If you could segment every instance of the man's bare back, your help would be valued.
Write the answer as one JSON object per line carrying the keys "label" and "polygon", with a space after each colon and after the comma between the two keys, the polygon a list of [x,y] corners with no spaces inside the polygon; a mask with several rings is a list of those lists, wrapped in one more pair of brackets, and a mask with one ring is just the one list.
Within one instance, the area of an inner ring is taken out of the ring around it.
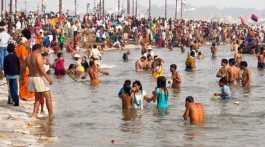
{"label": "man's bare back", "polygon": [[242,76],[242,86],[246,88],[249,88],[250,86],[250,79],[251,75],[250,77],[250,71],[247,69],[243,71]]}
{"label": "man's bare back", "polygon": [[239,80],[240,76],[240,69],[238,67],[234,66],[230,67],[228,69],[228,79],[229,83],[234,84]]}
{"label": "man's bare back", "polygon": [[191,124],[199,124],[203,123],[204,119],[204,109],[202,104],[200,103],[196,103],[194,102],[194,98],[192,96],[188,96],[187,98],[186,96],[186,100],[185,107],[186,109],[183,115],[184,120],[187,120],[189,117],[190,119]]}
{"label": "man's bare back", "polygon": [[122,97],[122,107],[125,111],[126,110],[133,108],[133,103],[132,105],[133,101],[132,103],[133,100],[131,96],[127,94],[124,94]]}
{"label": "man's bare back", "polygon": [[199,103],[190,103],[186,109],[187,109],[184,115],[187,117],[185,118],[190,117],[190,120],[191,124],[199,124],[203,122],[204,120],[204,114],[203,105]]}

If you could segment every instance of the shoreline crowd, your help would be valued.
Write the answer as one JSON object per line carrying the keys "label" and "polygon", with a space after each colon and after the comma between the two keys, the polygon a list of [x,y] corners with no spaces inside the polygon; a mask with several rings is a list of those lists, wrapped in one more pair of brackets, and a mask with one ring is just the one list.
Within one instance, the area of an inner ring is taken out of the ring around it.
{"label": "shoreline crowd", "polygon": [[[90,84],[94,86],[100,85],[100,74],[112,76],[109,73],[103,70],[101,64],[103,61],[101,53],[108,48],[116,48],[122,50],[123,54],[122,57],[125,63],[130,56],[130,52],[125,48],[129,44],[135,44],[140,46],[141,51],[141,55],[135,63],[135,72],[149,71],[153,77],[157,80],[157,85],[153,91],[152,96],[148,96],[144,90],[140,81],[136,80],[131,84],[131,80],[126,80],[119,93],[123,110],[142,110],[144,101],[157,103],[157,109],[166,112],[168,107],[169,92],[167,86],[168,81],[164,76],[164,57],[157,56],[151,47],[166,48],[170,51],[177,47],[183,52],[188,51],[188,55],[185,63],[186,67],[186,72],[196,72],[196,60],[203,59],[204,53],[199,49],[209,43],[211,44],[210,51],[212,55],[213,59],[217,56],[219,44],[230,44],[234,57],[227,59],[222,59],[220,68],[216,75],[219,79],[220,93],[213,94],[221,99],[226,100],[231,99],[230,87],[234,85],[240,85],[245,88],[251,88],[251,72],[248,68],[248,62],[242,60],[242,53],[248,53],[257,56],[257,66],[261,71],[265,67],[264,58],[265,26],[249,26],[242,24],[230,24],[214,22],[187,20],[178,20],[159,18],[141,18],[111,15],[107,15],[103,18],[90,14],[85,15],[81,21],[80,17],[74,17],[52,13],[41,15],[31,13],[27,15],[22,13],[13,17],[13,21],[9,18],[0,22],[0,73],[6,77],[9,88],[8,104],[14,104],[14,106],[19,106],[20,100],[35,101],[32,117],[37,118],[40,105],[42,113],[45,102],[49,113],[49,120],[54,119],[52,97],[50,90],[50,86],[53,82],[50,74],[54,73],[58,79],[66,74],[76,80],[89,78]],[[189,117],[192,124],[203,123],[204,117],[203,103],[195,103],[193,96],[187,96],[183,117],[186,121]],[[181,76],[178,71],[177,64],[172,64],[169,68],[172,75],[169,83],[173,89],[181,87]],[[70,54],[73,59],[71,64],[66,69],[63,54]],[[54,53],[57,57],[54,62],[50,62],[50,57]]]}

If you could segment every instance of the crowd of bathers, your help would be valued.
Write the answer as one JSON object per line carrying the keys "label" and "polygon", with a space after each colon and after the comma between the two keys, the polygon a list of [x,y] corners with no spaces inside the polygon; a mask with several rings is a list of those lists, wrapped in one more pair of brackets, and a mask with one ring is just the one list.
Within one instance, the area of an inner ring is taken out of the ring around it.
{"label": "crowd of bathers", "polygon": [[[123,57],[124,62],[128,61],[130,51],[126,50],[126,46],[129,44],[139,45],[142,55],[135,63],[136,72],[149,71],[157,81],[157,86],[154,91],[152,97],[148,97],[142,89],[141,82],[137,81],[133,82],[133,86],[128,86],[130,82],[126,81],[119,97],[127,96],[130,101],[123,101],[125,108],[133,107],[142,108],[143,99],[148,102],[157,101],[157,108],[167,108],[168,92],[166,85],[167,81],[163,75],[163,58],[154,54],[153,48],[166,48],[170,51],[177,47],[183,52],[188,49],[188,55],[185,63],[187,72],[192,72],[196,70],[196,60],[203,59],[204,53],[199,49],[203,46],[211,44],[210,51],[214,59],[218,54],[218,46],[221,44],[230,44],[231,51],[234,52],[234,57],[230,59],[223,59],[221,63],[221,67],[217,75],[220,79],[221,93],[214,94],[224,99],[231,97],[230,92],[229,85],[235,84],[239,84],[243,87],[250,87],[250,73],[247,62],[242,60],[242,53],[250,53],[258,56],[258,69],[264,69],[264,49],[262,45],[265,41],[265,27],[261,25],[257,26],[250,26],[243,24],[229,24],[221,22],[186,20],[177,20],[169,18],[139,18],[131,16],[108,14],[103,17],[99,17],[95,14],[85,14],[82,19],[79,15],[73,17],[66,14],[51,13],[39,14],[31,12],[30,14],[19,13],[9,16],[2,20],[0,24],[0,73],[5,76],[9,84],[9,98],[8,103],[19,106],[19,99],[27,100],[31,100],[35,98],[34,92],[28,91],[29,83],[29,72],[25,65],[28,63],[27,59],[31,56],[33,49],[37,50],[41,49],[43,67],[45,74],[54,71],[54,74],[60,77],[65,75],[66,73],[75,79],[82,79],[88,76],[92,85],[96,86],[102,82],[99,80],[100,74],[108,75],[109,73],[102,70],[101,66],[102,58],[101,52],[109,48],[115,48],[125,50]],[[170,69],[172,74],[171,87],[179,87],[181,82],[180,74],[178,73],[176,64],[171,64]],[[72,58],[72,64],[65,68],[64,54],[69,54]],[[52,63],[48,60],[54,55],[58,56]],[[187,104],[194,101],[192,97],[187,97]],[[133,93],[135,97],[130,98]],[[187,117],[188,108],[186,114]]]}

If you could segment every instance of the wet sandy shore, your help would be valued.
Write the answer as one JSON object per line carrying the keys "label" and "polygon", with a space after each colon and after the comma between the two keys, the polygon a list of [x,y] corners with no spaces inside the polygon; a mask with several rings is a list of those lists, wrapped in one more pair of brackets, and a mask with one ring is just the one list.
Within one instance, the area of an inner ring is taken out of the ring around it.
{"label": "wet sandy shore", "polygon": [[26,147],[30,146],[32,147],[39,146],[37,147],[43,146],[48,143],[53,141],[54,137],[46,137],[49,136],[45,130],[47,130],[47,124],[45,119],[36,121],[34,121],[30,118],[33,107],[33,103],[35,102],[30,102],[20,101],[20,105],[19,107],[15,107],[7,104],[7,98],[8,94],[7,85],[2,83],[5,83],[5,80],[1,80],[3,81],[0,81],[0,146],[3,147]]}

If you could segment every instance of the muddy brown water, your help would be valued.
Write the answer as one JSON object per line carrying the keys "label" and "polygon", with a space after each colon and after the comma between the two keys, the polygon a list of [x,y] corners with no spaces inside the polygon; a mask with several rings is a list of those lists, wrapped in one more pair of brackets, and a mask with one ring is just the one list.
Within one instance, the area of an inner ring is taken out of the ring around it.
{"label": "muddy brown water", "polygon": [[[129,63],[123,63],[121,59],[122,55],[120,51],[109,52],[104,54],[104,64],[109,65],[114,65],[114,67],[109,69],[110,75],[101,77],[103,83],[97,87],[92,87],[87,83],[83,83],[75,82],[68,77],[55,81],[52,87],[53,96],[55,100],[55,106],[56,118],[53,126],[51,126],[52,133],[50,135],[56,136],[59,140],[47,146],[59,147],[63,146],[106,147],[111,146],[138,147],[164,147],[181,146],[194,147],[245,146],[264,146],[265,126],[265,99],[264,72],[256,69],[256,57],[249,55],[244,55],[243,59],[247,61],[252,72],[252,88],[250,90],[245,90],[239,87],[232,87],[232,91],[233,99],[226,102],[211,100],[212,94],[219,91],[217,83],[216,73],[222,58],[228,58],[232,56],[227,46],[220,46],[217,59],[212,59],[210,55],[209,47],[205,46],[202,51],[205,55],[205,59],[197,61],[197,71],[193,73],[188,73],[184,71],[184,64],[187,53],[182,54],[178,48],[171,52],[164,49],[154,49],[155,53],[162,57],[165,61],[165,76],[170,77],[169,65],[173,63],[177,64],[181,73],[183,83],[180,90],[176,91],[170,90],[170,94],[168,115],[164,116],[156,115],[155,104],[146,104],[143,112],[139,112],[132,116],[124,116],[121,109],[121,102],[117,95],[125,79],[139,80],[143,83],[143,88],[150,96],[155,87],[155,81],[149,73],[136,73],[134,70],[134,63],[140,55],[140,50],[136,49],[131,52]],[[185,97],[189,95],[194,96],[196,101],[203,103],[205,107],[206,122],[201,126],[195,126],[183,121],[182,115],[184,111],[184,107]],[[232,103],[236,101],[240,102],[238,106]]]}

